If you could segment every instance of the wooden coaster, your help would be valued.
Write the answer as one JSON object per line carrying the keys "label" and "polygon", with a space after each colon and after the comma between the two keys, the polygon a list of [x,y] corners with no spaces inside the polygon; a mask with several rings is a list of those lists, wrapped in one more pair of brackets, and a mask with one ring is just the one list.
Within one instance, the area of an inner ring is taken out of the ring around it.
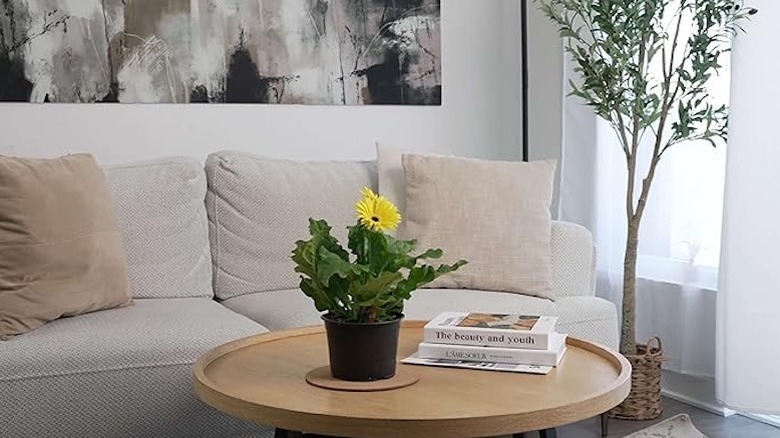
{"label": "wooden coaster", "polygon": [[419,377],[412,371],[404,367],[397,367],[395,376],[389,379],[367,382],[357,382],[340,380],[333,377],[331,374],[329,365],[311,370],[306,376],[307,383],[317,387],[334,390],[353,392],[369,392],[384,391],[401,388],[413,385],[419,381]]}

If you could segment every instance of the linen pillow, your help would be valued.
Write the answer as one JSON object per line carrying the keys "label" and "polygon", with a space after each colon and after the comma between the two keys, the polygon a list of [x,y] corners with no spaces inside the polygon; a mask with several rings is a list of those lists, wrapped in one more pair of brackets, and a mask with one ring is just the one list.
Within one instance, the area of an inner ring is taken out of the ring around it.
{"label": "linen pillow", "polygon": [[420,248],[440,248],[444,250],[443,262],[450,263],[464,258],[470,263],[457,271],[442,277],[429,286],[440,288],[461,288],[513,292],[553,300],[551,266],[551,221],[550,206],[553,194],[553,181],[556,165],[556,161],[541,161],[529,163],[511,162],[495,162],[472,159],[410,155],[403,155],[403,161],[406,177],[406,237],[418,239]]}
{"label": "linen pillow", "polygon": [[25,333],[60,317],[76,315],[130,304],[125,254],[105,176],[91,155],[79,154],[53,159],[31,159],[0,157],[0,339]]}
{"label": "linen pillow", "polygon": [[405,176],[402,161],[403,154],[413,154],[431,156],[447,156],[450,154],[441,154],[415,153],[410,150],[391,145],[377,143],[376,147],[377,159],[378,183],[378,193],[388,199],[396,205],[403,216],[406,210],[406,187]]}

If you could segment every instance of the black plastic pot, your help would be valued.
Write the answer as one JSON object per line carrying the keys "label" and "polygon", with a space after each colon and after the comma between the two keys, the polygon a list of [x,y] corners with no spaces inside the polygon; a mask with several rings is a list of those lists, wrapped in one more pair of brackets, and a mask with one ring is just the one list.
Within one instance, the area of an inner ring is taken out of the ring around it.
{"label": "black plastic pot", "polygon": [[332,319],[326,316],[321,316],[325,323],[328,343],[331,373],[335,378],[348,381],[371,381],[391,378],[395,375],[397,351],[401,318],[392,321],[372,323],[361,323],[345,322]]}

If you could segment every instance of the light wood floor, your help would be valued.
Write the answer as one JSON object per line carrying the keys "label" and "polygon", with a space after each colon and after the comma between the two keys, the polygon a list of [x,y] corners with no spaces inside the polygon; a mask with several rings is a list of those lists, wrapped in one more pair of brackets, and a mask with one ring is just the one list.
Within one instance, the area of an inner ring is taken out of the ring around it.
{"label": "light wood floor", "polygon": [[[614,420],[610,419],[609,430],[609,437],[622,437],[680,413],[686,413],[690,415],[693,422],[699,430],[710,438],[780,438],[780,429],[739,415],[735,415],[725,418],[673,400],[664,398],[664,414],[661,419],[645,422],[638,422]],[[579,438],[600,437],[600,429],[596,419],[592,419],[558,429],[558,438]],[[531,438],[535,438],[532,434]]]}

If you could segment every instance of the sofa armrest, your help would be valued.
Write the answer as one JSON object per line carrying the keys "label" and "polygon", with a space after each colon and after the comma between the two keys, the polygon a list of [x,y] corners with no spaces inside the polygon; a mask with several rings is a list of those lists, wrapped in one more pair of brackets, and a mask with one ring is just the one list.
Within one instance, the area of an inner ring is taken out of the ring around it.
{"label": "sofa armrest", "polygon": [[572,223],[557,221],[553,221],[552,228],[551,253],[553,290],[556,297],[589,296],[595,296],[595,249],[591,233],[586,228]]}

